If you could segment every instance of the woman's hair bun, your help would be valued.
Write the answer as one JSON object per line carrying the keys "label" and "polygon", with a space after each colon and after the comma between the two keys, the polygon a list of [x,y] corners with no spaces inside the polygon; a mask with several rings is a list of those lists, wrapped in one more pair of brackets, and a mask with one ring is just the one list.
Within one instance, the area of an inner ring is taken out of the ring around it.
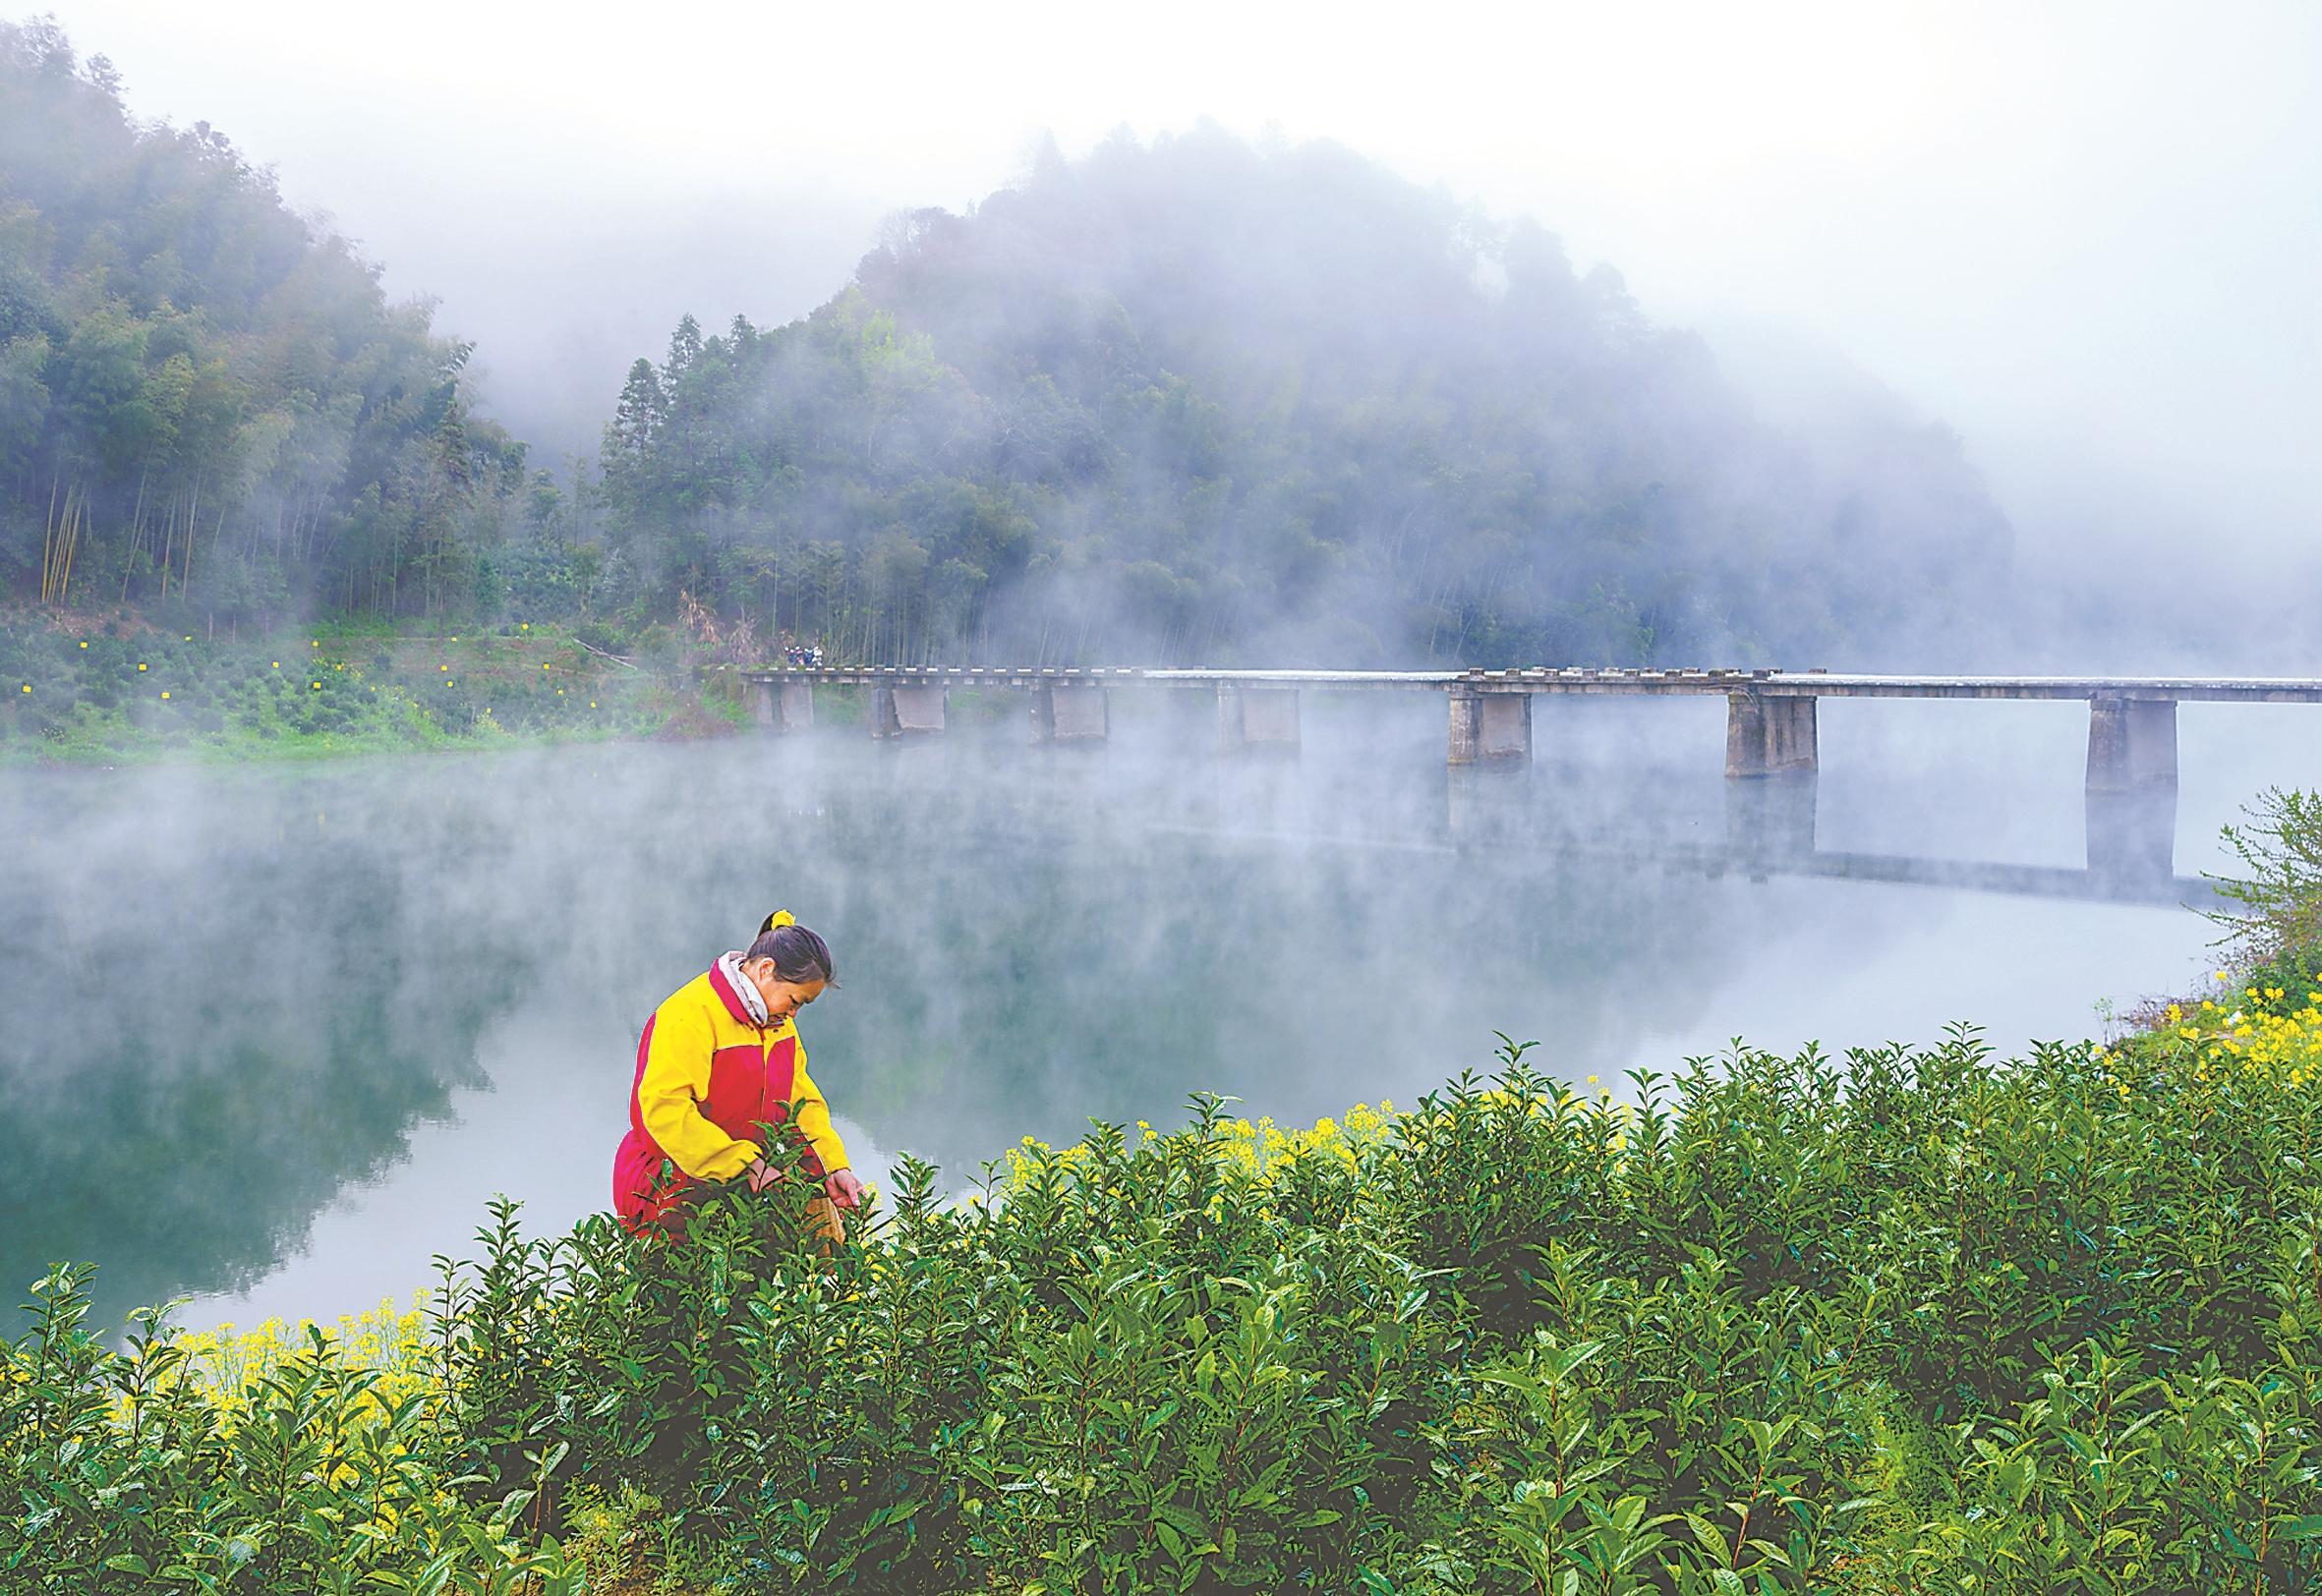
{"label": "woman's hair bun", "polygon": [[768,915],[746,954],[747,959],[770,958],[775,960],[779,978],[792,982],[819,980],[836,987],[835,967],[828,945],[819,935],[797,924],[793,916],[786,910]]}

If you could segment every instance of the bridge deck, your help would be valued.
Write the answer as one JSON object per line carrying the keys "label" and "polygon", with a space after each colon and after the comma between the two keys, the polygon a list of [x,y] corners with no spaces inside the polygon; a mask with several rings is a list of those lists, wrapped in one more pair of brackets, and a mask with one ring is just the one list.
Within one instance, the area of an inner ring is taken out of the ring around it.
{"label": "bridge deck", "polygon": [[1387,671],[1284,669],[829,666],[815,668],[783,666],[740,670],[751,681],[857,685],[941,685],[965,687],[1124,686],[1138,683],[1276,689],[1617,695],[1726,694],[1741,692],[1779,697],[1856,697],[2000,700],[2143,699],[2155,701],[2322,703],[2322,679],[2282,677],[1931,675],[1682,669],[1538,668],[1491,671]]}

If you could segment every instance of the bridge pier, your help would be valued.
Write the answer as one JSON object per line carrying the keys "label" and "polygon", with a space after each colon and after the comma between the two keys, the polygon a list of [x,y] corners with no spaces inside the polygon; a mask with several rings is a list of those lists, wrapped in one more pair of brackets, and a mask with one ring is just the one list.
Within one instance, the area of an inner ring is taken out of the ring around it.
{"label": "bridge pier", "polygon": [[1451,767],[1447,771],[1445,823],[1448,841],[1462,849],[1537,846],[1537,839],[1527,823],[1532,817],[1526,783],[1508,781],[1474,764]]}
{"label": "bridge pier", "polygon": [[2087,870],[2092,877],[2112,881],[2167,881],[2174,876],[2174,846],[2177,817],[2177,787],[2173,784],[2120,792],[2101,792],[2090,788],[2085,801]]}
{"label": "bridge pier", "polygon": [[1218,688],[1218,720],[1221,751],[1229,754],[1265,750],[1295,753],[1300,745],[1300,709],[1298,689],[1248,687],[1221,684]]}
{"label": "bridge pier", "polygon": [[754,722],[768,732],[793,733],[810,728],[814,722],[812,682],[803,681],[783,681],[761,678],[754,681]]}
{"label": "bridge pier", "polygon": [[814,691],[812,682],[799,681],[781,684],[779,718],[780,728],[786,733],[809,730],[814,725]]}
{"label": "bridge pier", "polygon": [[1809,695],[1795,696],[1741,692],[1729,693],[1725,768],[1727,777],[1759,777],[1818,770],[1817,699]]}
{"label": "bridge pier", "polygon": [[1109,691],[1103,687],[1074,685],[1042,685],[1033,690],[1034,741],[1048,744],[1102,743],[1110,739]]}
{"label": "bridge pier", "polygon": [[1448,764],[1455,766],[1529,762],[1532,756],[1532,695],[1528,693],[1465,694],[1455,690],[1449,697]]}
{"label": "bridge pier", "polygon": [[900,683],[873,687],[871,721],[871,736],[882,739],[929,733],[942,733],[947,727],[948,689],[940,683]]}
{"label": "bridge pier", "polygon": [[1792,770],[1759,780],[1728,782],[1725,789],[1726,849],[1745,865],[1792,862],[1812,856],[1815,852],[1819,779],[1817,771]]}
{"label": "bridge pier", "polygon": [[2177,783],[2177,705],[2175,701],[2096,697],[2091,699],[2086,781],[2089,793],[2121,793]]}
{"label": "bridge pier", "polygon": [[2177,706],[2176,701],[2099,697],[2091,699],[2085,804],[2087,864],[2092,875],[2119,878],[2167,878],[2173,874],[2177,786]]}

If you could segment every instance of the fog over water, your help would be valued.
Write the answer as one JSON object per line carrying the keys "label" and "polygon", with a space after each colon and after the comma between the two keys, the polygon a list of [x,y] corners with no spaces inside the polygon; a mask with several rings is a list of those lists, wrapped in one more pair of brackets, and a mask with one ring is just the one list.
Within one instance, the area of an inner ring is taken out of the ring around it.
{"label": "fog over water", "polygon": [[[1495,1029],[1543,1043],[1538,1059],[1575,1083],[1717,1052],[1733,1034],[1778,1050],[1930,1040],[1950,1020],[1978,1022],[2001,1051],[2092,1031],[2097,1003],[2193,988],[2212,929],[2184,907],[1822,878],[1730,832],[1720,700],[1538,701],[1530,771],[1446,771],[1439,696],[1309,698],[1301,758],[1221,760],[1206,698],[1152,689],[1121,694],[1106,749],[1027,749],[1021,700],[961,701],[947,738],[883,747],[843,723],[801,736],[230,770],[0,771],[0,825],[34,843],[0,860],[6,1140],[0,1271],[22,1282],[57,1257],[97,1260],[104,1308],[191,1291],[194,1321],[337,1313],[424,1283],[431,1254],[457,1248],[494,1190],[520,1197],[541,1227],[604,1207],[641,1023],[656,1003],[780,905],[828,935],[844,982],[805,1015],[804,1041],[859,1164],[874,1177],[903,1149],[940,1162],[956,1189],[1022,1134],[1073,1139],[1091,1117],[1175,1123],[1192,1090],[1224,1090],[1288,1123],[1388,1096],[1403,1104],[1490,1055]],[[1817,851],[2077,871],[2083,863],[2084,706],[1824,701]],[[2181,878],[2219,864],[2216,829],[2254,789],[2309,771],[2322,748],[2322,713],[2305,707],[2184,706],[2175,867]]]}

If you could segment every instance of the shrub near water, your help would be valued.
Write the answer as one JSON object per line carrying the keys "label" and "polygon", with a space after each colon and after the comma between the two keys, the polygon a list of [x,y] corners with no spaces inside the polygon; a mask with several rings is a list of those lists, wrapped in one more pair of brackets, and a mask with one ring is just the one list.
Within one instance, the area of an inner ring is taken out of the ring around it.
{"label": "shrub near water", "polygon": [[1215,1099],[1174,1134],[1100,1128],[1074,1148],[1019,1147],[966,1202],[939,1203],[932,1169],[906,1162],[872,1241],[825,1259],[790,1244],[804,1183],[710,1206],[684,1247],[631,1240],[603,1219],[531,1242],[498,1211],[477,1266],[448,1266],[425,1334],[385,1358],[325,1336],[229,1393],[184,1375],[182,1344],[147,1336],[109,1355],[82,1335],[72,1274],[43,1283],[43,1322],[15,1351],[0,1425],[0,1565],[17,1590],[524,1589],[627,1588],[667,1575],[684,1589],[2042,1592],[2311,1591],[2322,1576],[2316,1389],[2322,1378],[2322,998],[2261,986],[2116,1045],[2044,1046],[2022,1066],[1997,1067],[1965,1031],[1931,1049],[1734,1057],[1638,1083],[1635,1108],[1556,1088],[1512,1046],[1489,1084],[1466,1078],[1406,1113],[1359,1113],[1294,1136],[1229,1117]]}
{"label": "shrub near water", "polygon": [[451,637],[397,637],[377,632],[286,634],[238,643],[117,623],[83,627],[0,616],[0,759],[89,760],[165,754],[238,758],[296,751],[329,753],[502,745],[510,736],[584,737],[652,730],[696,697],[668,677],[607,667],[561,628],[519,622]]}

